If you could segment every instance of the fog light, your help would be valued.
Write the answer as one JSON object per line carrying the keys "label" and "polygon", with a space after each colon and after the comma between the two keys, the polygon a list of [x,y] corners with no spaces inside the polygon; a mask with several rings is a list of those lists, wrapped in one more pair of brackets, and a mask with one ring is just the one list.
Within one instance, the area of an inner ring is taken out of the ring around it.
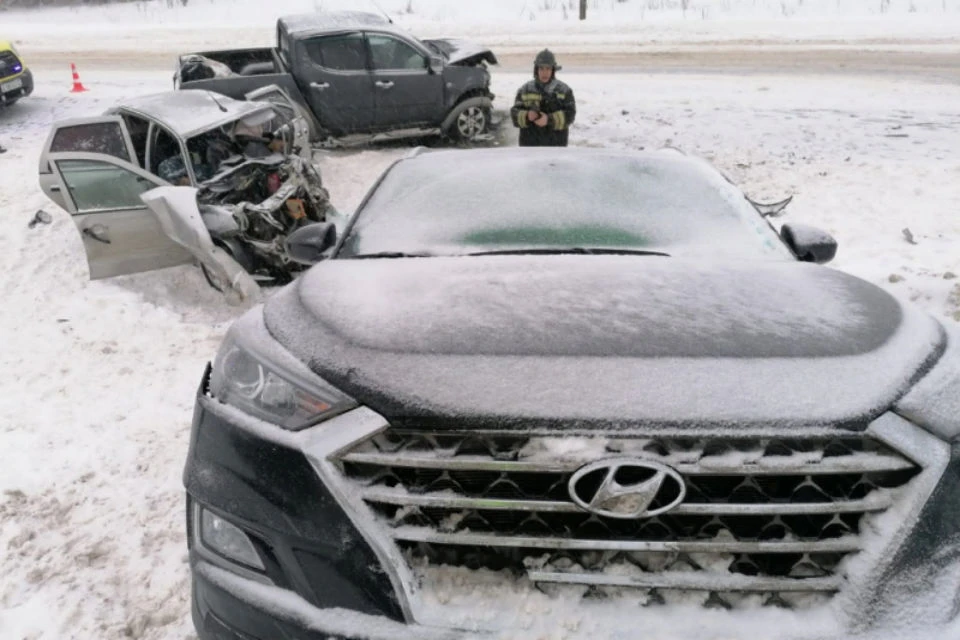
{"label": "fog light", "polygon": [[201,509],[200,527],[201,539],[205,546],[227,558],[262,571],[265,568],[250,539],[241,529],[229,522],[205,509]]}

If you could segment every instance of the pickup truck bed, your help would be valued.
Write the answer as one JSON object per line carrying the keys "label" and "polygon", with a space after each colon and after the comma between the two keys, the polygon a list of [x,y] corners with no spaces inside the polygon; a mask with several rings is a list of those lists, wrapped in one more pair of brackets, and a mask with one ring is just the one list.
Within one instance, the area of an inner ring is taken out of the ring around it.
{"label": "pickup truck bed", "polygon": [[242,101],[247,93],[263,87],[276,84],[291,92],[295,92],[295,96],[302,101],[292,74],[286,68],[274,47],[204,52],[181,56],[178,63],[178,69],[174,81],[174,87],[180,89],[197,89],[214,91]]}

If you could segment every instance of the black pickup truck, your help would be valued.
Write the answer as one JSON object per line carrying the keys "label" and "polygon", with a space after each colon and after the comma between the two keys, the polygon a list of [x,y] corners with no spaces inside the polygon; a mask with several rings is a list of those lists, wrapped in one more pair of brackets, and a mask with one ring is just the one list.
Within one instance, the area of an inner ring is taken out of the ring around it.
{"label": "black pickup truck", "polygon": [[389,138],[440,135],[471,142],[486,136],[491,125],[492,96],[487,64],[497,64],[496,56],[488,49],[457,40],[418,40],[376,14],[350,11],[317,13],[279,18],[277,25],[278,47],[201,52],[180,56],[174,82],[175,89],[206,89],[239,99],[264,86],[276,85],[285,90],[311,122],[311,138],[316,141],[336,139],[339,143]]}

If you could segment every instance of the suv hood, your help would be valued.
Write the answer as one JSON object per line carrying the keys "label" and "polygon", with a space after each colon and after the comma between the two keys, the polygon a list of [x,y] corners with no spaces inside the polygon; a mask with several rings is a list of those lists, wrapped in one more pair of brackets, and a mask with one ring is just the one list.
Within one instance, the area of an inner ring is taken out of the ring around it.
{"label": "suv hood", "polygon": [[890,407],[943,353],[943,330],[935,320],[913,307],[905,306],[878,287],[836,270],[802,263],[763,262],[728,264],[657,257],[566,255],[357,260],[334,260],[319,264],[265,304],[266,327],[277,340],[325,379],[394,421],[405,418],[451,425],[528,426],[563,423],[612,427],[656,422],[677,425],[839,425],[856,428]]}

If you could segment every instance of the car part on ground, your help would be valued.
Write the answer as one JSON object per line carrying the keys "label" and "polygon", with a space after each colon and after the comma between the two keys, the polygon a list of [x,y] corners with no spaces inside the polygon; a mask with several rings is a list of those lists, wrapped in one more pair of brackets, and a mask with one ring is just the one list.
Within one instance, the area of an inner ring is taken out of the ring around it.
{"label": "car part on ground", "polygon": [[[706,164],[678,155],[567,148],[414,152],[385,171],[325,260],[235,322],[198,388],[192,443],[185,467],[194,620],[201,638],[346,636],[379,637],[497,637],[530,629],[584,630],[591,637],[623,637],[624,629],[648,628],[652,609],[664,604],[689,605],[670,633],[729,624],[739,634],[759,609],[764,625],[777,625],[777,609],[836,616],[836,637],[880,625],[915,624],[917,610],[931,626],[953,618],[960,600],[958,521],[960,450],[955,443],[960,333],[866,281],[816,264],[832,257],[837,241],[800,224],[776,230],[757,206]],[[224,533],[206,535],[203,519],[208,512]],[[690,606],[730,612],[700,620]],[[332,240],[318,233],[312,249],[327,251]]]}

